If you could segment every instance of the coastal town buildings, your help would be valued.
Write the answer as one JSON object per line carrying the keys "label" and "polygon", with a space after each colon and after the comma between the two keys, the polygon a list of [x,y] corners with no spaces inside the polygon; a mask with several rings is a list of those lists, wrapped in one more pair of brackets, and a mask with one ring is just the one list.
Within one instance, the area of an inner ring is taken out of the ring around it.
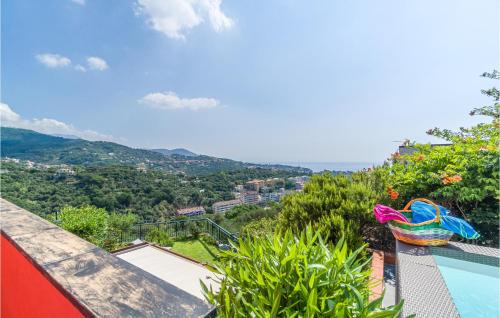
{"label": "coastal town buildings", "polygon": [[264,193],[260,195],[260,202],[263,204],[271,202],[279,202],[279,199],[280,201],[282,195],[278,192],[267,192],[269,193]]}
{"label": "coastal town buildings", "polygon": [[233,208],[242,204],[243,204],[243,201],[239,199],[233,199],[235,200],[221,201],[217,202],[212,205],[213,211],[216,213],[220,213],[225,212]]}
{"label": "coastal town buildings", "polygon": [[248,192],[244,192],[242,196],[243,202],[245,204],[258,204],[260,200],[259,199],[259,193],[256,191],[246,191]]}
{"label": "coastal town buildings", "polygon": [[248,191],[249,190],[259,191],[261,187],[262,187],[265,185],[265,181],[263,180],[255,179],[245,183],[245,187]]}

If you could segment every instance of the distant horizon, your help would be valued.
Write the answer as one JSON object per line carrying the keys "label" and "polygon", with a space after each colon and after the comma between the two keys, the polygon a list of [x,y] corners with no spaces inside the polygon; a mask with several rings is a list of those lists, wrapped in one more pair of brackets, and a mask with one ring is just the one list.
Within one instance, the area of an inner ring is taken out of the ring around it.
{"label": "distant horizon", "polygon": [[327,162],[302,162],[293,161],[289,162],[269,162],[269,164],[279,164],[311,169],[313,172],[332,171],[340,171],[347,172],[349,171],[354,172],[359,171],[366,168],[370,168],[376,165],[380,165],[384,162],[355,162],[357,161],[349,162],[337,162],[333,161]]}

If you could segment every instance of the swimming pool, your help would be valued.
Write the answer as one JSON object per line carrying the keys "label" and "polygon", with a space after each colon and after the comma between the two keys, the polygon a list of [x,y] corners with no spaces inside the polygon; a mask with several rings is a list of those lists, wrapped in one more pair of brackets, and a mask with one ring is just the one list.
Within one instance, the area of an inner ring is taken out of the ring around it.
{"label": "swimming pool", "polygon": [[499,286],[500,282],[499,277],[499,267],[448,257],[437,255],[433,255],[440,272],[455,304],[462,318],[475,317],[500,317],[499,306]]}

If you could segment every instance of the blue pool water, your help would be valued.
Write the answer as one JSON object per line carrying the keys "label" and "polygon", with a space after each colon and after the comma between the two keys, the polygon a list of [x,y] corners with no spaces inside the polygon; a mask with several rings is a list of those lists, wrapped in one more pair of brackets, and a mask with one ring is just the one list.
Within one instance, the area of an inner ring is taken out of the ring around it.
{"label": "blue pool water", "polygon": [[499,267],[492,266],[435,255],[433,255],[444,280],[456,306],[462,318],[475,317],[500,317],[499,308],[499,283]]}

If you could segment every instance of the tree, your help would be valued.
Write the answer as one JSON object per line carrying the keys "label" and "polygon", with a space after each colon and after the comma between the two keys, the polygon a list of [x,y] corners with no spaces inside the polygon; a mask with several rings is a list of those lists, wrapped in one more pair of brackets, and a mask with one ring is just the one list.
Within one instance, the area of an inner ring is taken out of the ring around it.
{"label": "tree", "polygon": [[240,240],[238,246],[234,246],[235,250],[222,252],[223,266],[217,267],[220,289],[216,291],[209,289],[202,281],[201,284],[207,301],[216,306],[220,317],[398,317],[402,304],[380,309],[382,298],[372,302],[368,302],[369,288],[369,274],[368,263],[361,256],[364,246],[351,253],[344,239],[340,239],[335,246],[325,243],[319,233],[313,234],[312,227],[307,227],[297,238],[290,230],[267,237],[255,237],[247,236],[245,240]]}
{"label": "tree", "polygon": [[324,174],[313,176],[305,186],[303,191],[285,196],[282,200],[282,210],[280,211],[278,228],[283,231],[289,228],[299,234],[307,225],[312,224],[313,228],[322,231],[323,235],[334,242],[344,236],[350,247],[357,248],[363,244],[363,233],[367,227],[373,226],[374,222],[372,209],[377,202],[380,195],[376,188],[372,187],[367,176],[351,177],[339,175],[335,176],[331,174]]}

